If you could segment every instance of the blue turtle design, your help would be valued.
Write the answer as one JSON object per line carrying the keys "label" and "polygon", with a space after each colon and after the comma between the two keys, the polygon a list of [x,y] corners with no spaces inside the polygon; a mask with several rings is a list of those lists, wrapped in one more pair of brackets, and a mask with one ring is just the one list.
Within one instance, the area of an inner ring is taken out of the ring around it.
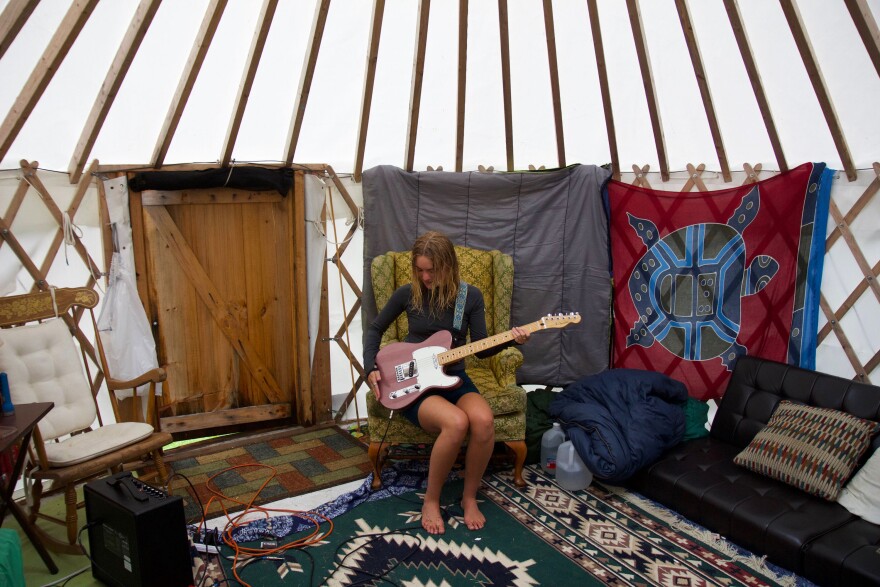
{"label": "blue turtle design", "polygon": [[727,370],[731,370],[736,358],[748,351],[736,341],[741,325],[741,298],[761,291],[778,271],[779,266],[776,260],[766,255],[759,255],[746,267],[746,246],[741,234],[757,215],[760,205],[759,189],[756,185],[744,198],[726,224],[714,223],[693,224],[679,229],[661,238],[656,227],[651,221],[628,214],[629,222],[648,250],[637,263],[629,280],[629,292],[639,315],[627,338],[627,347],[639,345],[647,348],[658,342],[671,353],[686,360],[703,361],[720,357]]}

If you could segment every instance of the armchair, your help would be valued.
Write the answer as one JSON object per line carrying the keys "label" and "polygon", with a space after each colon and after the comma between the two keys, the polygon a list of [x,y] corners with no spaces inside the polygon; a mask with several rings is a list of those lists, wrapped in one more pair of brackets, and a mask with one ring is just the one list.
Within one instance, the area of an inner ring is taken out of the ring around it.
{"label": "armchair", "polygon": [[[172,434],[156,431],[152,422],[155,412],[155,384],[165,379],[165,370],[155,369],[131,381],[117,381],[109,375],[93,310],[98,300],[97,294],[89,288],[58,288],[48,291],[0,298],[0,370],[7,373],[13,403],[52,402],[54,406],[39,424],[32,437],[32,463],[24,474],[34,483],[25,483],[25,491],[30,504],[30,522],[35,522],[38,516],[67,525],[67,543],[56,539],[34,524],[46,545],[57,552],[77,554],[81,552],[77,544],[77,485],[109,472],[119,472],[126,464],[140,467],[149,456],[152,460],[157,474],[164,479],[167,475],[161,455],[161,448],[172,441]],[[83,351],[81,361],[73,341],[74,336],[86,341],[78,325],[81,314],[88,309],[91,316],[101,370],[106,379],[117,424],[103,424],[96,397],[101,385],[100,373],[93,379],[89,373],[89,363]],[[150,383],[146,422],[122,422],[116,395],[118,389],[133,389]],[[44,482],[49,484],[47,492],[63,491],[65,498],[66,520],[59,520],[39,513]]]}
{"label": "armchair", "polygon": [[[516,485],[525,486],[522,471],[526,456],[526,391],[516,384],[515,372],[523,362],[522,352],[511,346],[486,360],[472,356],[465,358],[467,372],[489,404],[495,416],[495,441],[504,443],[515,454],[514,477]],[[456,246],[461,279],[481,289],[485,300],[487,329],[489,336],[508,330],[513,286],[513,263],[511,257],[498,251],[486,251]],[[373,466],[373,490],[381,487],[381,472],[392,446],[400,444],[430,444],[436,438],[397,413],[389,420],[389,410],[380,404],[369,391],[366,400],[370,436],[369,457]],[[381,309],[395,290],[411,280],[410,251],[385,253],[374,258],[371,265],[371,279],[377,307]],[[407,317],[402,315],[389,328],[383,337],[381,346],[404,339],[408,331]]]}

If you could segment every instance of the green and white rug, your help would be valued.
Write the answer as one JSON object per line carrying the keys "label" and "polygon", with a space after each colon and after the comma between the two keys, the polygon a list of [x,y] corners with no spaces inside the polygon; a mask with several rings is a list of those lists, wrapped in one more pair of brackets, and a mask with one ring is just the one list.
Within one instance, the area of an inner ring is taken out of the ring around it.
{"label": "green and white rug", "polygon": [[[516,488],[510,472],[493,473],[484,479],[480,506],[488,521],[482,531],[470,532],[460,520],[461,480],[451,480],[444,488],[443,500],[448,516],[445,535],[431,536],[420,528],[421,495],[418,490],[375,500],[358,500],[358,505],[335,517],[333,533],[320,543],[303,549],[290,549],[273,558],[257,558],[237,568],[241,582],[251,585],[395,585],[416,586],[499,585],[522,586],[547,585],[719,585],[759,587],[763,585],[810,585],[800,577],[769,568],[762,561],[631,492],[594,483],[588,490],[572,492],[561,489],[536,467],[526,467],[526,488]],[[280,542],[288,542],[310,533],[311,529],[285,536]],[[228,575],[232,576],[229,560],[225,562]]]}

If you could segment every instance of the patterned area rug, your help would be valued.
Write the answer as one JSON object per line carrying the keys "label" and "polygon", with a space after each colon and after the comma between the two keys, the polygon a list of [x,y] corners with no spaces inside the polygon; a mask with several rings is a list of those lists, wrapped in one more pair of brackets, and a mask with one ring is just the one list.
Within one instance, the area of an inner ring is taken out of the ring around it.
{"label": "patterned area rug", "polygon": [[[394,492],[395,479],[382,479],[393,483],[377,495],[368,492],[368,484],[318,509],[334,519],[333,533],[316,545],[240,562],[237,570],[242,583],[255,586],[279,584],[279,578],[305,585],[459,585],[463,584],[525,586],[563,584],[580,585],[724,585],[728,586],[811,585],[804,580],[774,567],[643,498],[619,488],[607,488],[595,483],[585,491],[567,492],[534,467],[526,467],[527,488],[517,489],[508,470],[485,476],[480,506],[487,519],[487,527],[478,533],[467,530],[460,518],[461,480],[452,480],[445,485],[443,499],[448,517],[445,535],[430,536],[420,528],[421,491],[411,489],[417,475],[412,469],[396,473],[405,490]],[[271,532],[282,543],[294,541],[314,531],[314,525],[292,516],[276,518],[269,524],[262,520],[237,529],[233,534],[242,546],[255,546]],[[230,562],[225,561],[227,576],[232,577]]]}
{"label": "patterned area rug", "polygon": [[[168,458],[169,469],[178,476],[171,479],[175,493],[182,495],[186,487],[185,515],[188,521],[201,519],[199,499],[209,518],[223,513],[224,508],[229,512],[241,511],[253,498],[253,505],[260,505],[366,477],[371,470],[365,446],[346,432],[335,426],[303,431],[282,431],[230,449],[227,445],[194,457],[180,459]],[[259,489],[274,472],[275,477],[261,490]],[[220,492],[225,497],[221,500],[215,493]],[[193,495],[194,488],[198,499]]]}

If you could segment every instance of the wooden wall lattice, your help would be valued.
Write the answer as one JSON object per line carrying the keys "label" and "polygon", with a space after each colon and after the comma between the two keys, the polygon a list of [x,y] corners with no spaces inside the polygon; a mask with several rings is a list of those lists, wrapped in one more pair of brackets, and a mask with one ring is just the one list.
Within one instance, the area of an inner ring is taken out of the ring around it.
{"label": "wooden wall lattice", "polygon": [[[833,221],[826,240],[826,275],[823,284],[818,342],[820,349],[833,347],[846,361],[853,372],[836,374],[867,382],[879,379],[874,373],[880,366],[880,342],[871,342],[872,324],[864,324],[858,309],[870,303],[870,308],[880,308],[880,258],[871,242],[876,229],[870,226],[870,220],[880,208],[880,163],[874,163],[871,169],[859,171],[859,182],[848,182],[846,177],[836,179],[833,187],[830,213]],[[49,273],[55,262],[62,262],[65,213],[73,222],[86,196],[94,186],[94,175],[104,171],[95,160],[76,185],[74,196],[64,211],[42,179],[36,162],[20,161],[20,182],[13,188],[4,188],[0,193],[0,202],[5,208],[0,219],[0,249],[7,247],[33,281],[30,290],[46,290],[50,285],[83,286],[82,282],[50,284]],[[327,263],[333,263],[339,273],[339,289],[346,288],[354,295],[355,303],[345,310],[341,323],[331,325],[331,331],[317,343],[336,343],[354,370],[350,388],[343,403],[336,410],[335,419],[341,419],[365,383],[365,375],[360,359],[360,340],[349,340],[350,331],[361,311],[360,269],[350,270],[341,259],[358,232],[359,222],[349,226],[347,234],[333,239],[339,245],[328,254]],[[683,172],[671,172],[669,181],[665,182],[647,165],[631,167],[632,171],[621,174],[621,179],[635,185],[687,192],[696,190],[703,192],[730,186],[717,173],[706,170],[706,164],[688,164]],[[16,220],[28,196],[37,198],[54,223],[44,236],[50,244],[38,255],[30,252],[16,235]],[[97,279],[107,270],[109,235],[105,233],[104,250],[89,250],[78,235],[72,234],[73,257],[85,267],[88,275],[85,286],[95,288]],[[829,274],[829,257],[832,253],[848,255],[847,259],[857,268],[855,277],[839,285],[845,289],[844,294],[830,295],[825,286],[835,277]],[[357,216],[359,207],[334,171],[326,165],[302,167],[330,181],[343,198],[349,211]],[[733,182],[752,183],[771,175],[759,165],[744,164],[741,172],[734,172]],[[83,338],[79,342],[97,369],[96,385],[100,385],[103,379],[92,342]],[[841,189],[861,192],[847,199],[840,197]],[[859,225],[863,234],[868,224],[869,237],[859,239]],[[102,224],[106,224],[106,207],[101,205]],[[325,207],[325,218],[331,219],[335,212]],[[829,370],[820,357],[817,362],[820,370]],[[854,340],[869,338],[867,345]],[[101,182],[97,182],[98,193],[102,195]]]}
{"label": "wooden wall lattice", "polygon": [[[104,174],[117,175],[125,171],[119,166],[101,167],[96,159],[80,177],[70,203],[62,211],[62,197],[55,197],[42,180],[38,163],[23,160],[14,174],[3,171],[5,179],[17,179],[17,185],[12,189],[0,186],[0,252],[5,248],[4,264],[13,260],[19,264],[14,273],[24,272],[32,279],[30,283],[4,284],[4,290],[11,291],[15,289],[28,291],[47,290],[52,286],[100,288],[97,281],[108,273],[113,243],[103,187]],[[350,325],[360,313],[360,289],[356,279],[339,260],[347,248],[358,227],[356,222],[344,238],[338,240],[340,244],[327,260],[339,268],[343,279],[356,294],[357,300],[334,336],[319,333],[318,345],[335,341],[352,362],[358,362],[345,340]],[[65,222],[70,227],[76,220],[76,215],[86,197],[98,199],[102,237],[102,243],[88,248],[75,230],[65,232]],[[55,263],[65,263],[66,249],[62,249],[66,233],[72,246],[87,278],[84,283],[66,274],[64,283],[52,283],[50,273]],[[46,233],[35,234],[31,225],[22,228],[18,237],[19,225],[16,221],[25,219],[21,214],[26,198],[35,197],[41,203],[42,209],[55,222],[51,228],[38,228]],[[321,177],[326,181],[332,182],[341,195],[349,211],[357,217],[360,209],[330,165],[294,165],[295,169]],[[76,329],[77,338],[94,371],[92,386],[94,394],[103,384],[104,378],[93,342],[83,334],[83,329]],[[203,169],[205,165],[174,165],[165,169],[182,170]],[[30,246],[27,240],[49,241],[48,248]],[[361,376],[353,387],[358,388],[364,377],[361,369]],[[324,361],[322,353],[316,353],[316,361]],[[304,272],[296,278],[306,279]],[[326,280],[323,295],[326,299]],[[325,211],[325,216],[333,213]]]}
{"label": "wooden wall lattice", "polygon": [[830,205],[830,214],[836,225],[826,239],[826,253],[830,251],[838,239],[842,238],[851,252],[862,274],[862,278],[844,302],[835,311],[823,294],[821,302],[821,309],[828,322],[820,331],[818,337],[819,344],[833,332],[840,342],[856,373],[856,378],[861,381],[871,383],[870,375],[880,363],[880,350],[877,350],[869,360],[862,364],[859,359],[840,324],[841,319],[854,308],[857,301],[869,288],[880,303],[880,287],[877,282],[880,271],[880,259],[871,266],[865,253],[857,242],[851,229],[852,225],[880,190],[880,163],[874,161],[873,166],[874,178],[851,209],[844,216],[833,198]]}
{"label": "wooden wall lattice", "polygon": [[[77,212],[80,208],[93,180],[92,171],[97,168],[98,160],[93,161],[88,172],[79,181],[72,199],[64,212],[39,176],[37,161],[20,160],[20,180],[0,221],[0,249],[6,244],[33,280],[29,292],[46,291],[55,286],[64,286],[96,288],[97,280],[105,274],[105,266],[96,262],[75,230],[70,228],[75,222]],[[47,250],[40,260],[35,257],[15,234],[16,220],[27,195],[35,193],[56,225],[45,237],[51,239]],[[66,249],[61,249],[66,240],[71,244],[89,275],[85,283],[57,284],[50,282],[49,273],[55,263],[60,262],[59,255],[66,255]],[[95,395],[105,379],[93,344],[66,314],[64,318],[76,337],[84,354],[91,362],[90,367],[95,369],[95,376],[90,378],[93,395]],[[76,323],[81,319],[83,312],[82,307],[75,316]]]}
{"label": "wooden wall lattice", "polygon": [[[841,321],[854,310],[859,299],[870,289],[876,300],[880,303],[880,259],[871,259],[865,245],[860,244],[850,228],[858,218],[865,218],[872,201],[880,207],[880,199],[874,199],[880,188],[880,163],[874,163],[871,170],[861,170],[860,177],[870,177],[869,183],[855,203],[844,214],[834,193],[842,189],[855,189],[847,178],[836,177],[831,194],[831,215],[835,225],[829,231],[826,241],[826,255],[840,239],[845,243],[861,272],[861,278],[852,285],[845,300],[834,308],[823,290],[821,302],[822,317],[827,321],[820,324],[817,345],[838,343],[855,375],[839,372],[831,373],[869,383],[873,382],[870,374],[880,366],[880,343],[869,349],[870,357],[864,359],[854,348]],[[678,191],[684,193],[693,191],[706,192],[730,187],[731,183],[724,181],[723,174],[707,171],[705,163],[688,164],[684,172],[670,172],[669,181],[663,181],[661,173],[651,171],[649,165],[632,165],[632,171],[621,174],[621,180],[641,187]],[[342,335],[350,325],[360,304],[359,298],[358,303],[347,316],[334,338],[359,374],[343,403],[335,415],[336,420],[342,419],[364,382],[364,374],[358,350],[350,348],[342,342]],[[740,172],[731,172],[731,180],[746,186],[779,172],[766,172],[760,163],[753,165],[744,163]],[[360,297],[360,291],[344,266],[339,265],[353,291]],[[493,172],[490,168],[480,167],[479,172]],[[823,364],[818,362],[818,369],[823,371]],[[831,279],[826,268],[826,279]],[[876,315],[880,315],[879,304]],[[825,366],[826,371],[833,372]]]}

